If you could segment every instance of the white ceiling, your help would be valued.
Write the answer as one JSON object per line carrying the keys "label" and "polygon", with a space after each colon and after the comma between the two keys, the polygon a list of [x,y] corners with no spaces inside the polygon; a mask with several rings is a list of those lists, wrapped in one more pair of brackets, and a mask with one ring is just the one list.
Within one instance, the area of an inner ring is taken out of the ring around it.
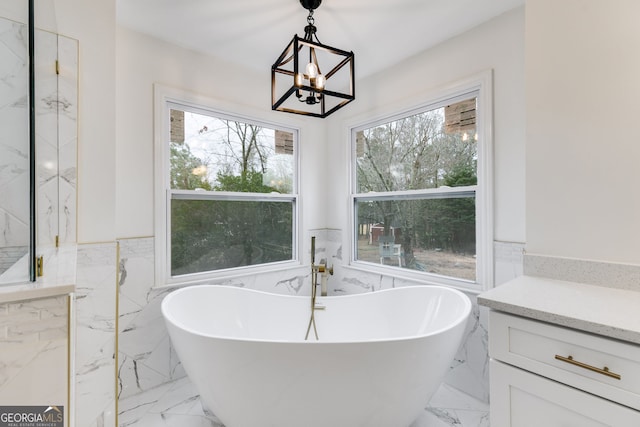
{"label": "white ceiling", "polygon": [[[231,62],[259,70],[268,70],[295,33],[303,37],[307,13],[298,0],[117,0],[117,20],[120,25],[154,36],[181,46],[204,52]],[[490,19],[506,11],[523,4],[525,0],[324,0],[314,14],[317,36],[323,44],[354,52],[356,60],[356,76],[361,77],[372,74]]]}

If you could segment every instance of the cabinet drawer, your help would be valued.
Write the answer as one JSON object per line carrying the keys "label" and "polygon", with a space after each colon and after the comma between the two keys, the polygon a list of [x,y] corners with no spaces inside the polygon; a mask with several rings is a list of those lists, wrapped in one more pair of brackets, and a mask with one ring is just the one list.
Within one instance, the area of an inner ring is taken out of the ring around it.
{"label": "cabinet drawer", "polygon": [[491,357],[571,386],[620,403],[640,411],[640,346],[545,323],[497,312],[490,311],[490,335],[489,352]]}
{"label": "cabinet drawer", "polygon": [[635,427],[640,426],[640,412],[593,395],[497,361],[490,361],[491,388],[491,399],[490,422],[492,427]]}

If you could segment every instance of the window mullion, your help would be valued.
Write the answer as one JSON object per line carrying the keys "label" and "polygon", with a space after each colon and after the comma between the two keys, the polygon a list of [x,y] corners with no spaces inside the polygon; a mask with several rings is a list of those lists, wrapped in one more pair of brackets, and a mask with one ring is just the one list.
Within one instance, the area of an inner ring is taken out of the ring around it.
{"label": "window mullion", "polygon": [[441,187],[433,189],[413,190],[389,192],[378,192],[360,193],[353,196],[355,200],[359,201],[378,200],[408,200],[413,199],[417,200],[422,199],[448,198],[465,197],[474,197],[477,191],[477,185],[471,186],[449,187]]}
{"label": "window mullion", "polygon": [[285,202],[290,202],[296,199],[296,195],[285,195],[277,193],[267,194],[269,193],[241,193],[231,192],[209,191],[179,190],[170,190],[172,200],[215,200],[238,201],[261,201],[276,202],[280,201]]}

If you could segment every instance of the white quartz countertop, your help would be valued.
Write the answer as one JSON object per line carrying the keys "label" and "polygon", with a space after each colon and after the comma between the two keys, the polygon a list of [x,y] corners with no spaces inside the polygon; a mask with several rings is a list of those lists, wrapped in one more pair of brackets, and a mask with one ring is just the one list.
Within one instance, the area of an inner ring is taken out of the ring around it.
{"label": "white quartz countertop", "polygon": [[640,292],[529,276],[522,276],[479,295],[478,303],[489,308],[525,317],[634,343],[640,344]]}
{"label": "white quartz countertop", "polygon": [[[74,245],[39,250],[38,254],[44,257],[43,277],[38,277],[35,282],[12,283],[12,270],[2,275],[2,280],[6,280],[8,284],[0,284],[0,303],[28,300],[65,295],[75,291],[77,249]],[[27,262],[26,257],[13,267],[22,271],[14,277],[23,277],[23,271],[27,271]]]}

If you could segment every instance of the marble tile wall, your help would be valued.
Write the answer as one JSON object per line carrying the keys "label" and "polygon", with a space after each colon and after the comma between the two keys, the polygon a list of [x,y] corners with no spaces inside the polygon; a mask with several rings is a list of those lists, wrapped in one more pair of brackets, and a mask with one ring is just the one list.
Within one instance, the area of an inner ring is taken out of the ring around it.
{"label": "marble tile wall", "polygon": [[57,297],[6,303],[0,304],[0,401],[4,405],[53,405],[64,406],[66,412],[69,407],[67,389],[69,383],[68,362],[68,338],[69,324],[67,296]]}
{"label": "marble tile wall", "polygon": [[[11,280],[7,281],[5,276],[10,273],[6,273],[11,267],[16,265],[28,252],[28,246],[12,246],[10,247],[6,247],[0,248],[0,273],[1,277],[0,283],[11,283]],[[27,267],[19,275],[23,281],[27,276]]]}
{"label": "marble tile wall", "polygon": [[59,65],[58,88],[58,178],[58,233],[61,243],[75,243],[77,239],[77,165],[78,123],[77,118],[79,94],[78,90],[79,72],[79,44],[77,40],[58,35],[58,57]]}
{"label": "marble tile wall", "polygon": [[[162,298],[176,288],[169,287],[157,288],[154,283],[154,239],[150,238],[124,239],[119,240],[119,310],[118,373],[118,398],[123,399],[186,376],[171,345],[160,309]],[[251,288],[284,294],[308,293],[309,273],[306,268],[288,270],[235,278],[216,282],[218,284]]]}
{"label": "marble tile wall", "polygon": [[[78,69],[78,44],[76,40],[36,29],[35,67],[36,71],[35,97],[36,125],[38,233],[37,244],[42,247],[54,245],[56,235],[61,243],[76,242],[76,188]],[[0,274],[28,252],[29,234],[29,170],[28,95],[28,37],[26,25],[0,17],[0,192],[3,196],[0,203]]]}
{"label": "marble tile wall", "polygon": [[[169,340],[160,310],[161,299],[174,288],[154,288],[154,253],[153,238],[120,239],[119,280],[119,335],[118,398],[123,400],[185,376]],[[449,370],[445,383],[483,402],[488,402],[489,395],[487,333],[487,313],[479,308],[473,295],[469,295],[473,303],[473,312],[468,324],[464,341]],[[330,266],[334,265],[334,275],[329,280],[329,293],[335,295],[371,291],[391,287],[416,285],[414,282],[342,268],[342,234],[340,230],[321,229],[308,231],[305,237],[310,240],[311,236],[316,236],[316,260],[327,259]],[[310,274],[307,266],[293,269],[252,276],[240,277],[216,283],[262,290],[277,293],[299,295],[309,295]],[[515,243],[497,243],[496,269],[503,281],[518,276],[522,270],[522,245]]]}
{"label": "marble tile wall", "polygon": [[117,255],[116,242],[110,243],[89,244],[77,245],[77,260],[75,312],[76,330],[75,343],[75,425],[79,427],[99,427],[115,425],[116,413],[116,332],[117,306],[116,261]]}
{"label": "marble tile wall", "polygon": [[36,31],[36,97],[36,140],[38,188],[37,192],[38,220],[38,246],[53,246],[57,235],[61,244],[76,242],[76,186],[78,75],[78,44],[76,40],[45,31]]}
{"label": "marble tile wall", "polygon": [[58,139],[58,105],[56,101],[58,94],[58,89],[56,69],[57,51],[57,35],[53,33],[36,31],[36,42],[38,48],[35,52],[36,82],[35,90],[36,134],[37,203],[37,227],[38,237],[36,246],[53,246],[58,230],[57,214],[59,210],[58,205],[58,161],[57,157]]}
{"label": "marble tile wall", "polygon": [[[483,402],[489,402],[488,312],[483,308],[479,307],[476,301],[476,295],[468,293],[473,305],[472,314],[469,320],[463,342],[443,382]],[[394,277],[338,267],[334,278],[329,281],[330,294],[346,294],[370,291],[405,286],[412,286],[420,283]],[[494,248],[495,284],[496,286],[523,274],[523,262],[524,244],[520,243],[495,241]],[[342,260],[342,253],[340,245],[341,238],[339,230],[327,230],[327,245],[330,249],[330,259]]]}
{"label": "marble tile wall", "polygon": [[[29,206],[28,202],[29,188],[29,153],[28,146],[29,137],[27,125],[15,126],[15,123],[28,124],[28,55],[27,44],[28,36],[26,26],[8,19],[0,18],[0,192],[3,196],[0,200],[0,249],[6,265],[10,265],[28,252],[29,232]],[[6,269],[0,269],[0,273]]]}
{"label": "marble tile wall", "polygon": [[118,282],[119,286],[119,294],[118,389],[118,398],[122,399],[184,376],[184,373],[170,343],[160,310],[161,299],[173,288],[154,288],[154,242],[153,238],[119,240]]}
{"label": "marble tile wall", "polygon": [[[488,341],[488,315],[477,305],[475,294],[468,294],[472,302],[472,314],[469,319],[462,344],[455,357],[443,382],[483,402],[488,402],[489,398]],[[413,286],[419,283],[403,279],[351,269],[345,269],[333,282],[333,294],[345,294],[407,286]]]}
{"label": "marble tile wall", "polygon": [[[171,383],[165,384],[136,396],[123,400],[120,407],[122,411],[119,420],[121,427],[224,427],[220,420],[208,411],[203,410],[199,397],[198,392],[188,378],[182,378]],[[449,386],[442,384],[423,412],[409,427],[489,427],[489,406]]]}
{"label": "marble tile wall", "polygon": [[[114,403],[108,379],[117,371],[117,399],[128,402],[121,410],[122,421],[130,418],[129,406],[137,394],[153,392],[158,387],[184,378],[185,374],[167,336],[160,310],[161,299],[174,288],[154,288],[153,238],[119,240],[119,257],[117,262],[119,295],[117,308],[119,325],[118,364],[114,366],[113,356],[114,316],[108,313],[116,313],[115,300],[114,272],[105,260],[114,259],[114,248],[109,245],[79,248],[79,283],[88,283],[78,289],[78,336],[84,348],[78,350],[78,406],[84,405],[82,389],[83,377],[87,377],[86,389],[92,388],[91,395],[95,396],[97,383],[101,384],[100,398],[88,406],[93,408],[77,418],[94,421],[83,425],[99,426],[113,418]],[[487,312],[479,308],[473,295],[469,295],[473,302],[473,312],[468,324],[464,341],[451,365],[443,385],[482,402],[489,402],[487,334]],[[342,294],[371,291],[391,287],[416,285],[415,282],[341,267],[342,254],[340,230],[323,230],[310,230],[307,237],[316,236],[316,260],[326,258],[335,269],[335,274],[329,281],[330,294]],[[523,243],[495,242],[496,285],[523,274],[544,274],[548,270],[556,270],[558,260],[533,258],[523,252]],[[219,283],[288,294],[308,294],[310,280],[307,266],[294,269],[232,279]],[[631,278],[638,272],[633,266],[608,265],[604,268],[632,269]],[[570,260],[560,271],[570,271],[578,261]],[[436,412],[432,414],[444,421],[450,414]],[[602,271],[590,263],[587,271]],[[105,374],[89,378],[95,369]],[[100,300],[100,310],[93,305]],[[598,274],[593,273],[593,281],[597,281]],[[81,338],[84,334],[94,336]],[[549,262],[556,267],[548,267]]]}

